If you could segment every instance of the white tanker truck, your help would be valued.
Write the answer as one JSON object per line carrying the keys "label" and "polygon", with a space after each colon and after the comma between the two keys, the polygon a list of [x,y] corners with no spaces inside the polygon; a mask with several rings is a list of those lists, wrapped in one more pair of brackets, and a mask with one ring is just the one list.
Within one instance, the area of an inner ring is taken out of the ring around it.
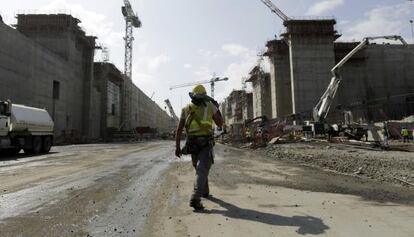
{"label": "white tanker truck", "polygon": [[18,154],[23,149],[26,154],[33,154],[48,153],[50,150],[53,143],[54,123],[50,115],[46,110],[17,104],[13,104],[9,101],[0,101],[0,154],[5,154],[9,155]]}

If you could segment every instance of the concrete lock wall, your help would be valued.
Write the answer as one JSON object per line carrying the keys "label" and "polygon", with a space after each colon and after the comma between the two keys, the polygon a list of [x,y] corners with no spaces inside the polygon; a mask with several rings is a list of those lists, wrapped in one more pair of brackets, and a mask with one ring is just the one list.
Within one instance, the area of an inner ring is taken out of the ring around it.
{"label": "concrete lock wall", "polygon": [[[79,20],[69,15],[59,14],[61,15],[18,15],[18,21],[17,30],[0,22],[0,99],[10,99],[15,103],[47,109],[55,121],[55,133],[57,142],[71,142],[91,141],[97,139],[107,139],[109,129],[117,131],[122,124],[126,124],[127,130],[136,127],[146,127],[157,128],[159,132],[168,131],[171,119],[166,112],[162,109],[129,80],[125,82],[122,74],[114,65],[107,63],[94,63],[95,37],[87,36],[78,25]],[[129,92],[126,96],[123,88],[128,88]],[[125,117],[127,105],[130,112]]]}
{"label": "concrete lock wall", "polygon": [[131,107],[131,114],[130,119],[132,128],[139,127],[147,127],[156,128],[160,133],[169,131],[169,122],[171,119],[171,117],[140,89],[131,82],[126,84],[131,87],[131,99],[130,103]]}
{"label": "concrete lock wall", "polygon": [[[93,132],[90,130],[84,132],[84,118],[83,114],[84,104],[84,83],[82,73],[82,60],[78,61],[69,61],[12,28],[0,22],[0,63],[0,93],[1,99],[11,99],[13,102],[36,107],[46,108],[53,117],[55,122],[55,134],[58,138],[65,131],[74,131],[77,133],[92,136],[97,136],[96,128],[92,128]],[[53,99],[53,90],[55,84],[55,93],[58,93],[57,98]],[[99,111],[93,111],[94,115]],[[93,94],[96,96],[97,92]]]}
{"label": "concrete lock wall", "polygon": [[334,48],[335,32],[334,28],[335,20],[317,20],[313,21],[303,20],[292,20],[285,22],[287,29],[286,35],[289,39],[290,66],[291,74],[292,98],[292,112],[295,113],[311,111],[326,88],[330,80],[330,70],[334,65],[335,59]]}
{"label": "concrete lock wall", "polygon": [[[351,110],[354,115],[354,119],[363,121],[395,119],[400,119],[405,116],[408,116],[414,113],[414,66],[414,53],[414,46],[392,45],[374,45],[368,46],[344,65],[341,71],[342,81],[338,91],[337,102],[338,105],[348,105],[341,109]],[[336,44],[337,61],[343,54],[344,44]],[[349,44],[348,50],[351,50],[355,44]]]}
{"label": "concrete lock wall", "polygon": [[263,73],[263,75],[258,75],[254,77],[256,78],[251,78],[253,90],[252,100],[253,106],[253,117],[267,116],[269,118],[273,117],[272,116],[272,99],[270,95],[271,95],[271,85],[270,74],[266,73]]}
{"label": "concrete lock wall", "polygon": [[275,40],[267,42],[268,51],[265,55],[269,57],[271,63],[270,66],[270,76],[271,110],[272,112],[270,117],[276,118],[286,116],[292,113],[292,99],[291,80],[289,48],[287,44],[284,40]]}

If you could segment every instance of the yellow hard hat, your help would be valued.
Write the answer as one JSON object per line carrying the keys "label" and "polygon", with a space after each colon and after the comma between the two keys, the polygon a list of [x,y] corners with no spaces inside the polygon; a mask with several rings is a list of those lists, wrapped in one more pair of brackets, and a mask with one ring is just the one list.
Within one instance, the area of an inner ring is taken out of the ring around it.
{"label": "yellow hard hat", "polygon": [[192,91],[192,93],[197,94],[207,94],[205,87],[202,85],[198,85],[194,87]]}

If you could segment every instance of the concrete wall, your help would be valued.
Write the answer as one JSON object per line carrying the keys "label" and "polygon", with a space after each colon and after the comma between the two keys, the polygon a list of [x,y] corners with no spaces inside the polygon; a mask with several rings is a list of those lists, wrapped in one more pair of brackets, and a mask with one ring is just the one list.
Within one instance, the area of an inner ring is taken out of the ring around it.
{"label": "concrete wall", "polygon": [[169,132],[169,122],[171,118],[170,116],[142,91],[130,81],[128,80],[126,86],[130,86],[131,96],[130,107],[131,105],[131,114],[130,119],[132,128],[139,127],[146,127],[157,128],[159,132]]}
{"label": "concrete wall", "polygon": [[[121,125],[125,125],[126,130],[137,127],[146,127],[157,128],[159,132],[168,131],[171,119],[169,115],[129,80],[125,82],[122,73],[112,64],[93,63],[95,44],[95,37],[86,36],[84,32],[78,26],[79,20],[69,15],[18,15],[18,23],[17,30],[0,22],[0,99],[10,99],[14,102],[36,107],[46,108],[55,120],[55,132],[58,141],[64,139],[68,142],[88,141],[101,138],[106,139],[108,129],[118,129]],[[59,97],[54,99],[53,94],[53,86],[59,84]],[[129,108],[128,118],[121,115],[125,108]],[[112,114],[112,104],[115,104],[115,114]],[[125,87],[129,92],[126,96],[124,92]]]}
{"label": "concrete wall", "polygon": [[244,94],[243,105],[243,121],[248,120],[253,118],[253,93],[246,93]]}
{"label": "concrete wall", "polygon": [[274,118],[286,116],[292,114],[292,99],[291,80],[289,48],[287,44],[284,40],[274,40],[267,43],[268,50],[265,55],[269,57],[271,63],[270,66],[270,79],[271,101],[271,113],[270,117]]}
{"label": "concrete wall", "polygon": [[94,63],[94,78],[98,85],[101,97],[100,98],[100,109],[101,113],[99,117],[101,121],[100,125],[101,135],[104,140],[108,140],[110,131],[117,131],[122,124],[121,117],[122,104],[121,103],[121,94],[122,88],[123,78],[120,71],[112,64],[108,63]]}
{"label": "concrete wall", "polygon": [[287,28],[285,36],[289,41],[289,45],[292,99],[292,113],[311,112],[313,108],[324,91],[330,80],[330,69],[335,65],[334,42],[336,35],[334,28],[335,20],[317,20],[313,21],[305,20],[291,20],[284,23]]}
{"label": "concrete wall", "polygon": [[252,118],[253,114],[253,96],[251,93],[247,93],[243,90],[233,90],[230,94],[225,100],[225,113],[226,125],[239,124],[244,123],[244,119]]}
{"label": "concrete wall", "polygon": [[263,74],[255,75],[250,78],[251,83],[252,81],[253,93],[252,97],[253,109],[253,117],[267,116],[268,118],[272,118],[272,108],[271,85],[271,79],[270,74],[264,73]]}
{"label": "concrete wall", "polygon": [[[92,69],[85,70],[81,65],[87,66],[82,60],[73,56],[74,60],[65,59],[49,49],[31,39],[14,29],[0,22],[0,66],[0,99],[11,99],[13,102],[36,107],[46,108],[53,117],[55,122],[55,133],[57,137],[61,136],[64,131],[68,133],[81,134],[85,137],[92,137],[99,136],[95,126],[85,132],[84,127],[85,118],[83,113],[84,107],[84,78]],[[53,84],[54,80],[60,84],[59,99],[53,99]],[[99,92],[95,91],[92,96],[97,96]],[[92,115],[100,112],[93,110]],[[96,100],[90,100],[88,103],[96,102]],[[93,52],[90,56],[93,58]],[[92,91],[94,88],[88,88]]]}
{"label": "concrete wall", "polygon": [[[135,85],[129,80],[125,81],[122,74],[113,64],[107,63],[95,63],[95,78],[99,81],[101,90],[108,92],[102,95],[101,102],[104,106],[102,110],[106,112],[101,115],[103,119],[102,124],[102,131],[123,129],[121,130],[129,130],[138,127],[146,127],[157,128],[159,132],[166,132],[171,130],[171,117],[161,108]],[[125,110],[125,106],[129,107],[131,112],[128,118],[123,117],[122,111]],[[125,87],[130,94],[128,97],[124,97],[124,91]],[[112,114],[112,108],[113,104],[115,108],[114,114]]]}
{"label": "concrete wall", "polygon": [[[339,88],[337,96],[337,104],[343,105],[340,111],[345,109],[353,111],[355,120],[367,121],[374,120],[374,121],[392,119],[399,119],[414,114],[414,45],[405,46],[401,45],[378,45],[374,44],[368,46],[345,64],[341,70],[342,82]],[[336,60],[339,61],[344,55],[355,47],[357,43],[335,43]]]}

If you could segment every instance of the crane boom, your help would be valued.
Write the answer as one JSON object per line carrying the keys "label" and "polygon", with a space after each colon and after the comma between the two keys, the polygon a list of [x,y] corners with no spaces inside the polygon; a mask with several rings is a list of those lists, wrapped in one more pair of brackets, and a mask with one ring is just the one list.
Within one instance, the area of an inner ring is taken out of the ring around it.
{"label": "crane boom", "polygon": [[331,69],[332,77],[331,81],[326,90],[316,105],[313,110],[313,117],[315,122],[322,122],[327,116],[329,112],[331,106],[335,97],[340,83],[342,79],[340,72],[340,68],[354,55],[362,49],[367,45],[368,45],[370,40],[383,39],[401,41],[403,45],[408,45],[404,38],[398,35],[392,35],[390,36],[386,36],[366,37],[352,50],[336,65]]}
{"label": "crane boom", "polygon": [[284,21],[288,21],[292,19],[290,18],[285,14],[270,0],[259,0],[263,3],[274,13],[280,18]]}
{"label": "crane boom", "polygon": [[179,85],[171,86],[170,89],[171,90],[179,88],[182,88],[196,85],[201,84],[208,84],[208,82],[211,86],[211,97],[214,98],[215,83],[218,82],[223,81],[227,81],[228,79],[227,77],[223,78],[215,77],[209,80],[200,81],[188,83],[183,84]]}
{"label": "crane boom", "polygon": [[179,119],[178,118],[174,111],[170,101],[171,100],[167,99],[164,101],[169,109],[170,114],[175,121],[178,122]]}
{"label": "crane boom", "polygon": [[179,88],[189,87],[195,85],[201,84],[205,84],[210,83],[211,80],[205,80],[201,81],[193,82],[181,84],[179,85],[171,86],[170,89],[171,90]]}

